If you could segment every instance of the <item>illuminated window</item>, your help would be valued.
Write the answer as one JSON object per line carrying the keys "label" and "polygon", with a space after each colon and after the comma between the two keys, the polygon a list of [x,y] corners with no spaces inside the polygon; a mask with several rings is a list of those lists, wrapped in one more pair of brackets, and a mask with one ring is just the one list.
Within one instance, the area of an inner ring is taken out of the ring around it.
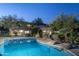
{"label": "illuminated window", "polygon": [[23,30],[20,30],[20,32],[23,32]]}
{"label": "illuminated window", "polygon": [[47,32],[45,30],[42,32]]}
{"label": "illuminated window", "polygon": [[25,31],[25,34],[29,34],[31,32],[29,31]]}

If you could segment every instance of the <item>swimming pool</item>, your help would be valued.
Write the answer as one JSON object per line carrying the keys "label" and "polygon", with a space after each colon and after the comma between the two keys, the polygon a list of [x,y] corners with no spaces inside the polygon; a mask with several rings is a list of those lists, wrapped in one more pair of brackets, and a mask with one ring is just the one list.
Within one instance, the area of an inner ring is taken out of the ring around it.
{"label": "swimming pool", "polygon": [[[21,39],[13,39],[13,40],[11,39],[11,40],[6,40],[4,41],[4,45],[1,47],[1,50],[0,50],[2,52],[1,54],[2,56],[72,56],[72,54],[66,51],[60,50],[57,48],[46,45],[38,43],[35,38],[21,38]],[[2,51],[3,51],[3,52]]]}

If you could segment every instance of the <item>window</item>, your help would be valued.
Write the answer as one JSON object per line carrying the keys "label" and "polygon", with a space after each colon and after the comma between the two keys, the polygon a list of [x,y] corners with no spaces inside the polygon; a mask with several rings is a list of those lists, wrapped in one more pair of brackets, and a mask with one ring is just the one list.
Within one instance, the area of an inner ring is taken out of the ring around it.
{"label": "window", "polygon": [[29,31],[25,31],[25,34],[29,34],[31,32]]}

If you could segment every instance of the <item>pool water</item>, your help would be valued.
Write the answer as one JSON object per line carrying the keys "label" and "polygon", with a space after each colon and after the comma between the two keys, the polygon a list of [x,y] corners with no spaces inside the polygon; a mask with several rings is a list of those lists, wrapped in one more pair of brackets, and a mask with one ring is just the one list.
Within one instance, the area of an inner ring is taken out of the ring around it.
{"label": "pool water", "polygon": [[73,55],[69,53],[70,52],[60,50],[56,48],[46,45],[45,45],[38,43],[35,39],[31,39],[27,38],[29,39],[18,39],[20,40],[16,39],[7,41],[5,41],[4,47],[3,45],[3,50],[4,50],[2,54],[4,56],[69,56]]}

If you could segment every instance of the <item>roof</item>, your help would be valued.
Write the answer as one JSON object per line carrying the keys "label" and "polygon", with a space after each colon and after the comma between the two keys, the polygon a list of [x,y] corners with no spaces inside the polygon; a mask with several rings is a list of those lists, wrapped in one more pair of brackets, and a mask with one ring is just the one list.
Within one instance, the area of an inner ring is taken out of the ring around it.
{"label": "roof", "polygon": [[39,27],[37,28],[44,29],[51,29],[47,26],[43,25],[40,25],[36,27]]}
{"label": "roof", "polygon": [[11,29],[15,30],[31,30],[33,28],[29,27],[16,27]]}

